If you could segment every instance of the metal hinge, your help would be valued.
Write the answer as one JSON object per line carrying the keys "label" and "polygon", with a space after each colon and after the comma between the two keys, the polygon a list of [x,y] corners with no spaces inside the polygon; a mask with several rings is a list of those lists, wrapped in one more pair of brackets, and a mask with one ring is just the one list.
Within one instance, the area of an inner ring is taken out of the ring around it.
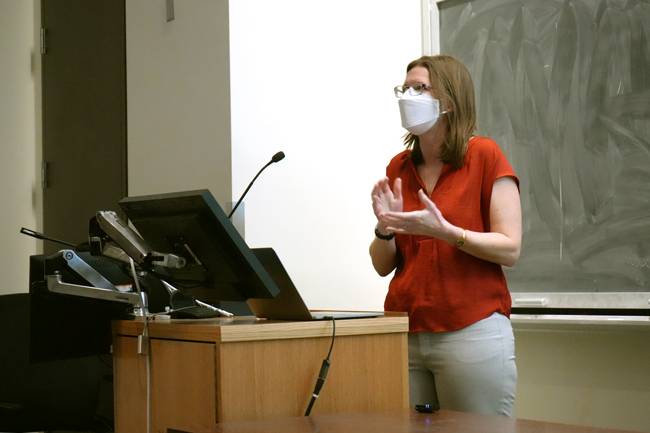
{"label": "metal hinge", "polygon": [[45,28],[41,28],[40,31],[40,53],[42,54],[46,54],[46,30]]}
{"label": "metal hinge", "polygon": [[47,170],[48,163],[42,160],[41,165],[41,184],[43,189],[47,188],[48,187]]}

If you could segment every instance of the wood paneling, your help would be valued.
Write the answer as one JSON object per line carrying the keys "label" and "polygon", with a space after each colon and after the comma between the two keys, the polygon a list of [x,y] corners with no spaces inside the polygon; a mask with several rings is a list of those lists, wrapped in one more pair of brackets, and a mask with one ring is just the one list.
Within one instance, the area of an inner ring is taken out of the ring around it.
{"label": "wood paneling", "polygon": [[114,395],[116,396],[114,404],[115,426],[115,432],[146,432],[147,391],[146,358],[137,354],[137,337],[131,336],[114,336],[113,341],[114,355],[113,359],[114,373]]}
{"label": "wood paneling", "polygon": [[[304,414],[311,398],[321,365],[329,350],[332,338],[313,338],[309,339],[278,340],[222,344],[222,363],[218,389],[222,400],[219,415],[219,422],[299,416]],[[331,363],[326,381],[311,413],[324,413],[377,410],[406,406],[408,401],[408,379],[407,342],[405,334],[341,336],[336,338],[330,359]]]}
{"label": "wood paneling", "polygon": [[[331,346],[332,322],[285,322],[257,321],[252,318],[235,319],[179,320],[149,323],[151,341],[150,356],[151,423],[154,431],[164,431],[169,427],[191,425],[208,425],[217,421],[222,422],[300,416],[304,414],[311,398],[321,365]],[[408,318],[400,314],[368,319],[341,320],[336,322],[336,334],[328,376],[313,409],[312,414],[357,411],[375,411],[408,407],[408,371],[407,348]],[[146,432],[147,387],[147,357],[137,354],[137,337],[142,331],[143,321],[118,321],[113,323],[115,370],[115,401],[116,432]]]}
{"label": "wood paneling", "polygon": [[[190,422],[209,425],[216,422],[216,401],[215,382],[216,344],[168,340],[151,339],[150,354],[151,391],[150,396],[150,421],[154,431],[163,431],[169,426],[182,426]],[[115,407],[115,431],[141,433],[147,431],[147,357],[137,354],[137,337],[117,336],[114,341]]]}
{"label": "wood paneling", "polygon": [[216,354],[217,348],[214,343],[204,343],[156,339],[152,338],[150,355],[151,363],[151,409],[153,432],[163,431],[170,426],[177,426],[186,424],[188,419],[207,424],[216,422],[216,399],[215,384]]}
{"label": "wood paneling", "polygon": [[[157,320],[149,323],[149,332],[152,337],[174,339],[190,339],[195,341],[230,342],[302,338],[327,337],[332,335],[332,322],[325,320],[302,322],[264,320],[244,316],[244,317],[191,320]],[[385,313],[385,315],[376,318],[336,320],[336,335],[379,334],[401,332],[408,332],[408,322],[405,313]],[[120,321],[114,323],[114,333],[129,335],[139,335],[142,331],[144,323],[140,320],[134,321]]]}

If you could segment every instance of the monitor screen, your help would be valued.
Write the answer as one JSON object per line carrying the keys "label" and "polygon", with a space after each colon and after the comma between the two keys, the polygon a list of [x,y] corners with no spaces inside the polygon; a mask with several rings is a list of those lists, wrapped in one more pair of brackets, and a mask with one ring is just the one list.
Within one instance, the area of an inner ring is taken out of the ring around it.
{"label": "monitor screen", "polygon": [[118,203],[139,234],[156,252],[183,256],[188,262],[182,269],[171,269],[156,267],[153,271],[161,278],[178,289],[186,291],[204,301],[244,301],[250,298],[273,298],[279,293],[279,289],[208,190],[193,191],[125,198]]}

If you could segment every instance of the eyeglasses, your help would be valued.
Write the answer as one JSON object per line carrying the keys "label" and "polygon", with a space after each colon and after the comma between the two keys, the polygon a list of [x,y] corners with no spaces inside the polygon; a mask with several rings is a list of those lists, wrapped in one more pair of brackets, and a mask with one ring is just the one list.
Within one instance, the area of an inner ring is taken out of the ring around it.
{"label": "eyeglasses", "polygon": [[404,94],[407,91],[413,96],[421,95],[424,89],[432,89],[432,86],[419,83],[417,83],[410,86],[397,86],[394,88],[395,96],[400,99]]}

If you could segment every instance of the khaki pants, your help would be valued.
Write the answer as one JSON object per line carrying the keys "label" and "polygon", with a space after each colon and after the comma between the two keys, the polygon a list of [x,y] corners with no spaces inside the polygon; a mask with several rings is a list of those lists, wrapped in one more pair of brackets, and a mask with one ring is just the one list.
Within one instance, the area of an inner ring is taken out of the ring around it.
{"label": "khaki pants", "polygon": [[410,403],[412,407],[418,404],[427,404],[445,410],[511,416],[514,404],[517,377],[514,348],[514,336],[509,319],[501,314],[495,313],[489,317],[460,330],[434,333],[416,332],[409,334],[409,369]]}

